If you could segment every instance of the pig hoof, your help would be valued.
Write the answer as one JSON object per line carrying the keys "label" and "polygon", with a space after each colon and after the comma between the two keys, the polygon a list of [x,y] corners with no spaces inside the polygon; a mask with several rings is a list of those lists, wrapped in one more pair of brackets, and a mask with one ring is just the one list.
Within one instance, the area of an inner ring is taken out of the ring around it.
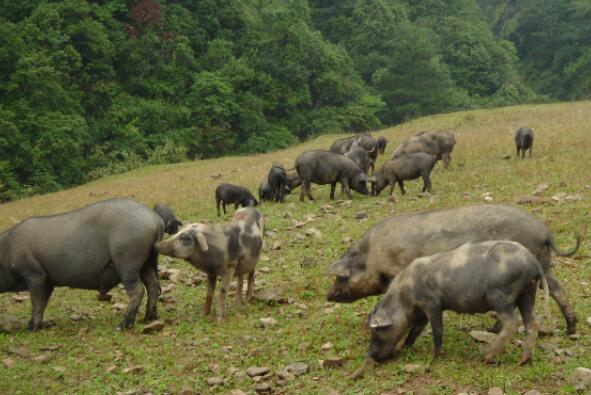
{"label": "pig hoof", "polygon": [[147,323],[154,321],[158,319],[158,315],[154,313],[155,314],[146,315],[144,319],[144,322]]}
{"label": "pig hoof", "polygon": [[493,365],[498,365],[498,361],[493,357],[485,357],[484,361],[486,364]]}
{"label": "pig hoof", "polygon": [[35,332],[40,330],[42,328],[42,324],[36,325],[32,322],[29,322],[28,326],[27,324],[27,331],[31,332]]}
{"label": "pig hoof", "polygon": [[576,325],[577,321],[576,317],[570,317],[567,321],[567,334],[570,335],[575,334],[576,332]]}
{"label": "pig hoof", "polygon": [[133,320],[125,319],[124,320],[124,321],[119,324],[117,328],[119,330],[124,330],[132,328],[134,323]]}

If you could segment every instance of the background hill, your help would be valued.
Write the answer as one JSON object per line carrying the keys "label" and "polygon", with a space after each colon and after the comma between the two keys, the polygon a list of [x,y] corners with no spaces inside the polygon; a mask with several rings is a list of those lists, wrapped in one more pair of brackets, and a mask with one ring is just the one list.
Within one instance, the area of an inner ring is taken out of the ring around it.
{"label": "background hill", "polygon": [[[261,301],[242,307],[228,305],[226,322],[218,324],[200,314],[206,292],[202,276],[187,263],[160,258],[160,267],[180,269],[180,280],[161,280],[164,292],[158,311],[166,326],[161,334],[141,335],[142,324],[127,332],[114,331],[128,298],[120,288],[113,291],[113,303],[98,303],[93,292],[57,288],[50,302],[45,318],[56,325],[37,333],[14,332],[0,335],[0,358],[7,367],[0,378],[0,393],[181,393],[227,393],[238,388],[252,395],[257,384],[243,372],[250,366],[267,366],[273,374],[265,379],[275,391],[290,394],[349,393],[372,394],[380,393],[451,394],[462,392],[486,393],[490,387],[499,386],[512,395],[534,388],[544,394],[575,393],[569,379],[574,368],[591,364],[591,329],[585,321],[591,314],[589,219],[591,211],[591,174],[587,168],[591,160],[591,102],[581,102],[461,112],[422,118],[374,133],[390,139],[386,155],[380,158],[380,166],[401,140],[422,129],[453,129],[458,139],[450,169],[444,172],[438,164],[433,171],[433,196],[419,199],[420,181],[407,182],[408,194],[394,204],[383,195],[374,199],[355,194],[352,203],[328,201],[329,187],[312,186],[316,202],[300,203],[295,194],[284,204],[265,204],[259,207],[267,221],[266,246],[257,273],[257,295],[270,297],[274,302]],[[323,275],[327,266],[342,255],[350,243],[375,223],[390,214],[483,203],[481,195],[490,191],[493,202],[514,204],[521,196],[528,195],[543,181],[550,186],[542,195],[549,203],[522,207],[546,222],[562,249],[572,246],[574,232],[581,232],[584,242],[579,252],[571,259],[554,259],[556,273],[566,290],[579,319],[578,338],[567,339],[563,319],[553,302],[551,323],[543,322],[543,327],[555,327],[555,334],[539,338],[532,366],[516,367],[522,350],[513,343],[501,357],[499,366],[484,366],[478,344],[469,336],[469,330],[481,330],[493,324],[491,315],[465,316],[445,313],[443,357],[426,372],[431,356],[431,339],[426,332],[412,349],[403,352],[395,361],[379,366],[362,380],[352,381],[346,376],[361,364],[370,338],[364,322],[379,298],[373,297],[346,306],[325,302],[325,295],[333,280]],[[272,163],[279,162],[289,167],[304,149],[328,147],[337,136],[323,136],[282,151],[251,156],[223,158],[150,167],[102,179],[77,188],[0,205],[0,230],[31,216],[61,212],[114,196],[132,196],[150,206],[159,201],[170,204],[182,220],[217,221],[213,191],[219,181],[239,183],[254,191]],[[21,331],[30,317],[28,294],[0,294],[0,321],[12,316]],[[536,134],[532,159],[514,159],[513,136],[516,126],[533,126]],[[308,364],[309,372],[294,379],[283,380],[276,374],[295,361]],[[344,366],[322,370],[317,360],[343,358]],[[206,383],[209,377],[222,377],[226,384],[213,388]],[[266,330],[260,327],[260,319],[269,317],[279,322]],[[569,202],[558,194],[573,195],[579,201]],[[368,219],[356,220],[359,212],[366,212]]]}
{"label": "background hill", "polygon": [[107,0],[27,1],[5,0],[0,3],[0,201],[5,201],[32,194],[53,191],[145,165],[277,149],[323,133],[368,130],[424,115],[455,110],[516,104],[541,100],[590,98],[590,6],[583,0],[515,0],[507,1],[447,0],[296,0],[284,1],[230,0]]}

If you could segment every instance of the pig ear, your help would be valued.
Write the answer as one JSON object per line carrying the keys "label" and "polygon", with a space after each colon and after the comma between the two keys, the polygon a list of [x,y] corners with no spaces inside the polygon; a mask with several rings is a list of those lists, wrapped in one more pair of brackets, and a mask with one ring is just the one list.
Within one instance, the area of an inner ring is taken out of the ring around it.
{"label": "pig ear", "polygon": [[326,275],[331,276],[346,277],[350,277],[351,275],[351,270],[345,263],[339,262],[335,262],[331,266],[330,265],[326,271]]}
{"label": "pig ear", "polygon": [[369,319],[369,324],[370,328],[377,328],[389,326],[393,325],[392,317],[387,313],[385,309],[378,307],[372,314]]}
{"label": "pig ear", "polygon": [[205,237],[202,232],[196,232],[195,237],[202,251],[206,251],[208,250],[208,246],[207,241]]}

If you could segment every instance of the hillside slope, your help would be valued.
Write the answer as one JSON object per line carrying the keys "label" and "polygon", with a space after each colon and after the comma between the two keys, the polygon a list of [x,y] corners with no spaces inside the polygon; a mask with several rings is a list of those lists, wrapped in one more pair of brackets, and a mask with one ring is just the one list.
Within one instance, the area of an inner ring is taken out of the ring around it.
{"label": "hillside slope", "polygon": [[[352,203],[328,201],[328,187],[312,186],[315,203],[299,203],[298,194],[290,195],[286,204],[265,204],[260,207],[270,231],[257,277],[257,294],[274,293],[277,300],[271,304],[261,301],[242,307],[228,305],[226,321],[218,324],[200,314],[205,288],[197,271],[185,263],[161,258],[161,266],[180,269],[182,282],[161,281],[165,291],[158,309],[165,324],[164,332],[151,336],[141,334],[142,323],[126,333],[114,331],[122,313],[118,308],[128,300],[120,289],[113,290],[113,304],[96,302],[94,292],[59,289],[53,295],[45,317],[55,325],[39,333],[14,332],[0,335],[0,353],[7,368],[0,379],[0,393],[106,393],[137,391],[159,393],[187,391],[225,393],[237,388],[252,394],[257,384],[243,373],[250,366],[268,366],[273,374],[296,362],[305,362],[310,370],[300,377],[283,379],[276,374],[264,378],[275,392],[306,394],[327,393],[331,388],[341,393],[398,393],[396,389],[413,390],[415,394],[455,394],[462,391],[486,392],[490,387],[499,386],[511,394],[534,388],[545,394],[574,392],[568,380],[574,368],[591,364],[591,331],[585,320],[591,313],[589,280],[591,275],[589,233],[591,203],[591,101],[464,112],[427,117],[374,133],[389,138],[387,153],[379,159],[382,164],[401,140],[423,129],[453,129],[458,140],[448,172],[437,165],[432,175],[433,195],[418,199],[419,181],[407,182],[408,195],[401,197],[397,188],[398,203],[389,202],[384,194],[377,198],[355,195]],[[521,349],[513,345],[500,357],[500,366],[484,366],[478,346],[468,334],[471,329],[483,330],[493,322],[489,314],[471,317],[445,313],[443,357],[425,372],[430,360],[431,340],[428,334],[422,335],[413,349],[404,351],[395,361],[380,366],[356,382],[345,377],[362,363],[369,339],[364,320],[379,298],[374,297],[348,305],[325,303],[325,294],[333,280],[323,275],[325,268],[345,251],[349,244],[373,224],[389,214],[482,203],[482,193],[491,192],[493,202],[514,204],[520,196],[528,195],[543,181],[550,185],[542,196],[549,197],[562,193],[579,196],[582,200],[523,207],[547,222],[561,248],[571,247],[575,231],[584,235],[583,247],[573,259],[555,259],[557,275],[567,290],[580,321],[578,339],[566,339],[563,318],[552,303],[552,323],[556,330],[553,336],[539,338],[534,364],[516,369]],[[295,157],[306,148],[327,148],[336,136],[324,136],[289,149],[261,155],[215,159],[150,167],[84,185],[73,189],[0,205],[0,229],[4,230],[30,216],[67,211],[95,201],[118,196],[131,196],[151,206],[158,201],[170,204],[182,220],[218,220],[212,193],[220,181],[242,184],[254,191],[272,163],[281,163],[292,168]],[[30,315],[29,302],[24,295],[0,294],[0,317],[15,316],[23,329]],[[515,159],[513,136],[516,126],[533,126],[536,134],[532,159]],[[332,357],[344,358],[344,366],[326,370],[320,368],[318,361]],[[279,324],[267,329],[260,328],[260,318],[273,317]],[[212,389],[207,383],[208,377],[221,376],[226,383]],[[34,362],[36,355],[48,355],[49,363]],[[408,374],[406,364],[419,364],[418,370]],[[304,235],[307,228],[319,231],[318,237]],[[369,219],[354,219],[360,211],[366,212]],[[306,222],[302,228],[293,227],[296,221]],[[568,353],[552,350],[557,347]]]}

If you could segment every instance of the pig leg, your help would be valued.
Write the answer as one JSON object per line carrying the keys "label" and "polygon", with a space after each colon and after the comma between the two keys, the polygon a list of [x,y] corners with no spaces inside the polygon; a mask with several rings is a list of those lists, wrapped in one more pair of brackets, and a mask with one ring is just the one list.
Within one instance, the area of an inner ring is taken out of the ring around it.
{"label": "pig leg", "polygon": [[495,306],[495,310],[502,324],[502,329],[496,340],[492,344],[487,351],[484,358],[486,363],[495,363],[495,356],[502,352],[505,346],[511,339],[517,328],[518,323],[513,311],[514,311],[515,306],[511,304],[507,304],[499,306],[499,304],[493,302],[492,305]]}
{"label": "pig leg", "polygon": [[[334,200],[334,195],[336,187],[336,182],[335,182],[331,184],[331,188],[330,195],[329,195],[331,200]],[[344,186],[343,184],[343,188],[344,190]]]}
{"label": "pig leg", "polygon": [[241,274],[239,275],[237,275],[237,280],[236,299],[236,305],[240,305],[242,304],[242,300],[243,280],[243,275]]}
{"label": "pig leg", "polygon": [[406,193],[404,188],[404,184],[403,180],[398,180],[398,184],[400,188],[402,196],[403,195]]}
{"label": "pig leg", "polygon": [[222,207],[224,215],[227,213],[226,208],[226,202],[224,201],[222,201]]}
{"label": "pig leg", "polygon": [[27,287],[30,293],[32,308],[32,317],[27,327],[27,331],[36,331],[42,328],[42,324],[44,312],[54,288],[54,287],[47,282],[46,276],[44,273],[40,275],[34,274],[32,278],[27,280]]}
{"label": "pig leg", "polygon": [[236,262],[229,264],[225,272],[222,277],[219,298],[218,306],[216,312],[216,317],[217,321],[221,321],[224,318],[225,310],[226,297],[229,286],[235,272]]}
{"label": "pig leg", "polygon": [[424,184],[422,190],[423,194],[426,190],[429,193],[431,193],[431,183],[430,178],[428,173],[426,173],[422,176]]}
{"label": "pig leg", "polygon": [[433,307],[425,311],[425,312],[431,325],[434,344],[433,353],[433,359],[438,358],[441,354],[442,341],[443,331],[442,312],[440,307]]}
{"label": "pig leg", "polygon": [[157,308],[157,300],[160,294],[160,287],[158,277],[154,267],[148,263],[144,265],[140,274],[141,275],[141,279],[147,291],[147,301],[145,317],[145,322],[149,322],[158,319]]}
{"label": "pig leg", "polygon": [[220,200],[218,199],[216,199],[217,214],[218,216],[222,215],[220,213]]}
{"label": "pig leg", "polygon": [[127,329],[133,326],[140,304],[144,294],[144,288],[138,274],[133,275],[129,275],[122,279],[122,282],[128,295],[129,300],[128,304],[128,308],[124,319],[118,328],[121,329]]}
{"label": "pig leg", "polygon": [[[311,185],[310,181],[304,181],[304,183],[302,185],[302,192],[304,192],[304,186],[305,188],[305,193],[309,200],[311,201],[315,200],[314,199],[311,194]],[[301,199],[301,201],[304,201],[304,199]]]}
{"label": "pig leg", "polygon": [[565,318],[567,325],[567,332],[569,335],[576,333],[576,328],[577,318],[568,302],[566,293],[556,278],[554,274],[550,269],[545,273],[546,277],[550,294],[559,306],[561,312]]}
{"label": "pig leg", "polygon": [[350,190],[349,181],[349,180],[345,178],[341,180],[341,184],[342,184],[345,190],[346,196],[347,194],[348,199],[352,200],[352,194]]}
{"label": "pig leg", "polygon": [[416,341],[418,337],[422,332],[428,322],[427,316],[424,313],[420,312],[411,328],[407,337],[404,344],[404,348],[409,348],[413,346]]}
{"label": "pig leg", "polygon": [[249,273],[248,278],[247,291],[247,295],[246,299],[248,303],[251,303],[253,298],[254,290],[254,286],[255,274],[254,269],[253,271]]}
{"label": "pig leg", "polygon": [[529,149],[529,156],[531,159],[532,154],[533,144],[533,142],[532,142]]}
{"label": "pig leg", "polygon": [[211,311],[211,307],[212,303],[217,280],[217,276],[214,274],[208,274],[207,278],[208,282],[205,305],[204,304],[203,313],[205,315],[209,315]]}
{"label": "pig leg", "polygon": [[538,327],[534,313],[535,298],[536,292],[536,284],[530,283],[517,301],[517,304],[523,320],[525,329],[525,337],[523,345],[523,355],[518,365],[523,365],[531,361],[533,350],[538,334]]}

